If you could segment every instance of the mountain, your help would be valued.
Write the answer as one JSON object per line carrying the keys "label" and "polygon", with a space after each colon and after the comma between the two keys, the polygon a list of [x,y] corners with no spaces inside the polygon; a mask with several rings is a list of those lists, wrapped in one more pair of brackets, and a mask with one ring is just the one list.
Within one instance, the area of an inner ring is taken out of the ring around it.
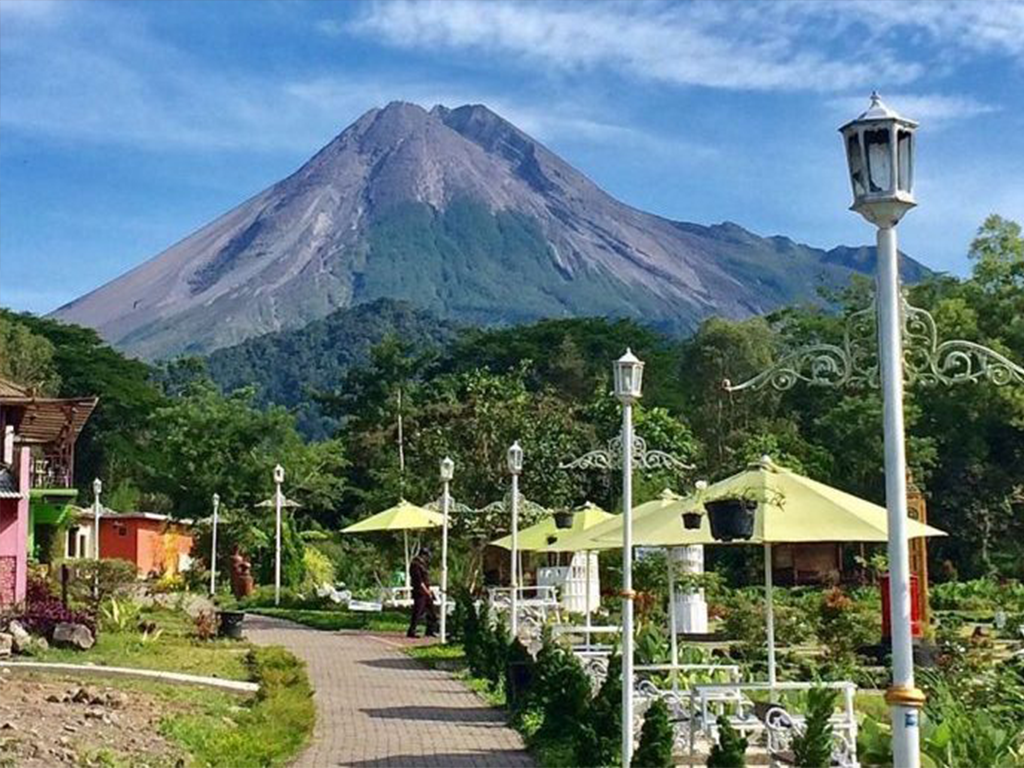
{"label": "mountain", "polygon": [[[93,327],[120,349],[147,358],[209,352],[264,333],[303,326],[337,309],[388,298],[407,300],[444,318],[477,324],[512,323],[546,317],[598,315],[636,318],[668,330],[687,330],[709,314],[742,317],[814,297],[819,286],[843,284],[852,272],[868,270],[874,255],[853,249],[819,250],[781,238],[761,238],[732,223],[708,227],[673,221],[634,209],[616,200],[552,152],[483,105],[427,109],[397,101],[363,115],[295,172],[126,274],[56,310],[56,318]],[[924,268],[909,262],[909,280]]]}
{"label": "mountain", "polygon": [[367,364],[372,347],[389,335],[398,337],[415,351],[445,347],[459,335],[457,326],[403,302],[382,299],[369,303],[336,311],[299,329],[265,334],[214,352],[206,358],[207,370],[214,381],[226,392],[256,384],[256,400],[261,405],[278,404],[294,409],[300,430],[308,436],[319,439],[333,434],[336,423],[323,416],[318,405],[310,396],[311,391],[330,392],[338,389],[350,367]]}

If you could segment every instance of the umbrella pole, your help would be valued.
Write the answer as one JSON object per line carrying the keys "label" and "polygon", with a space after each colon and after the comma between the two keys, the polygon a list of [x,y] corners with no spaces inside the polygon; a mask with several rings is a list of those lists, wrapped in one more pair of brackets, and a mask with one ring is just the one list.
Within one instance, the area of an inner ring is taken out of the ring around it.
{"label": "umbrella pole", "polygon": [[671,651],[671,660],[672,666],[671,679],[673,691],[677,690],[677,667],[679,659],[678,654],[677,623],[677,614],[675,588],[675,573],[673,553],[673,548],[666,548],[667,560],[669,596],[669,627]]}
{"label": "umbrella pole", "polygon": [[586,623],[586,648],[589,652],[591,644],[591,632],[592,620],[591,615],[592,611],[591,598],[591,553],[589,550],[584,553],[586,558],[585,573],[585,601]]}
{"label": "umbrella pole", "polygon": [[764,563],[765,587],[767,645],[768,653],[768,678],[770,697],[773,702],[775,698],[776,672],[775,637],[773,598],[772,547],[771,543],[764,543]]}
{"label": "umbrella pole", "polygon": [[410,556],[408,536],[408,531],[403,529],[403,531],[405,566],[405,589],[411,589],[410,566]]}

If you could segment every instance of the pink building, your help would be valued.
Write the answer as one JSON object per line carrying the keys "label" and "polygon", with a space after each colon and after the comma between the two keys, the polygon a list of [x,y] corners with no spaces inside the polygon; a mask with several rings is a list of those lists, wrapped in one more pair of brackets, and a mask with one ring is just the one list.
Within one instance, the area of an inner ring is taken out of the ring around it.
{"label": "pink building", "polygon": [[0,606],[21,602],[25,596],[27,572],[27,558],[29,511],[30,469],[30,450],[23,447],[15,449],[13,428],[8,426],[4,429],[2,463],[0,463]]}

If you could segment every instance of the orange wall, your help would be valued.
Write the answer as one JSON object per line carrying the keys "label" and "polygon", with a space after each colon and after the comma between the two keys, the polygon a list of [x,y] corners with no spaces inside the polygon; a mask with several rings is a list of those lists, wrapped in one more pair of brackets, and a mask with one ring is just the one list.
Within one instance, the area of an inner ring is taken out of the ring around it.
{"label": "orange wall", "polygon": [[[101,531],[100,544],[102,557],[127,559],[135,564],[141,576],[146,576],[154,573],[177,572],[178,554],[189,554],[193,544],[193,537],[183,530],[160,521],[132,518],[115,521],[109,519],[101,521]],[[115,528],[119,524],[127,527],[127,536],[120,536]]]}

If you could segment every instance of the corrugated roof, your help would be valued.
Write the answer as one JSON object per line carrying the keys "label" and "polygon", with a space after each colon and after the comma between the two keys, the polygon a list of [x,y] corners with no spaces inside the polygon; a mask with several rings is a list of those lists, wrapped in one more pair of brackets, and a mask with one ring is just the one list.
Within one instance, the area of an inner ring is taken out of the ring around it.
{"label": "corrugated roof", "polygon": [[25,413],[17,429],[19,442],[46,444],[58,440],[69,429],[71,442],[75,441],[98,402],[98,397],[86,398],[53,399],[45,398],[32,399],[24,403]]}
{"label": "corrugated roof", "polygon": [[23,498],[23,494],[19,489],[17,480],[7,466],[0,465],[0,498],[9,499],[18,499]]}
{"label": "corrugated roof", "polygon": [[0,398],[30,398],[31,396],[27,389],[3,377],[0,377]]}

